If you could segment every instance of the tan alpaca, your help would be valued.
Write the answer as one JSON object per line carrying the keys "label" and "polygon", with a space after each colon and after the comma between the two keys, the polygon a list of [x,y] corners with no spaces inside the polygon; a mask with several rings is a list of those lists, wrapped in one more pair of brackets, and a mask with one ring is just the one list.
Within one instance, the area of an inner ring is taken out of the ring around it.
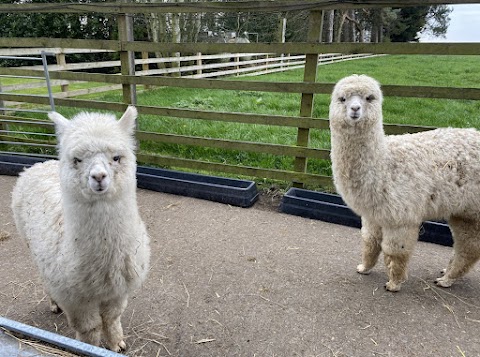
{"label": "tan alpaca", "polygon": [[352,75],[339,81],[334,88],[330,106],[331,156],[334,181],[337,190],[350,208],[362,217],[363,259],[356,271],[367,275],[375,265],[382,251],[388,276],[387,291],[398,291],[407,277],[407,265],[417,240],[421,223],[426,220],[445,219],[449,224],[454,238],[454,254],[443,276],[436,280],[437,285],[444,287],[450,286],[470,269],[480,257],[480,133],[473,129],[457,129],[447,128],[414,134],[386,136],[383,130],[382,107],[383,96],[378,81],[364,75]]}

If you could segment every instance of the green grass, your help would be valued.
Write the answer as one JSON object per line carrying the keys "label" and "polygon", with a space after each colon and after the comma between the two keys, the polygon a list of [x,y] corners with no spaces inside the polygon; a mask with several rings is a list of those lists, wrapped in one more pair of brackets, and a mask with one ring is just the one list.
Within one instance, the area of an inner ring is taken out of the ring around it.
{"label": "green grass", "polygon": [[[35,88],[31,88],[16,90],[8,93],[20,94],[41,95],[48,95],[48,91],[45,85],[45,79],[28,79],[18,78],[2,77],[0,79],[0,83],[2,86],[19,85],[33,83],[37,83],[41,85],[41,87]],[[89,82],[71,82],[69,85],[69,91],[105,86],[107,85],[103,83]],[[55,85],[51,87],[53,93],[61,93],[61,85]]]}
{"label": "green grass", "polygon": [[[317,81],[333,83],[345,76],[355,73],[363,73],[374,77],[383,85],[411,85],[480,88],[480,56],[382,56],[319,66]],[[142,105],[207,110],[222,112],[236,112],[298,116],[299,112],[301,95],[265,92],[209,90],[162,87],[138,93],[138,104]],[[253,125],[142,115],[139,120],[139,129],[146,131],[246,141],[295,145],[297,129],[273,126]],[[384,101],[384,118],[387,123],[434,126],[473,127],[480,129],[480,101],[386,97]],[[240,165],[292,170],[294,158],[256,153],[147,142],[142,142],[141,150],[146,152],[192,159]],[[231,78],[234,80],[257,81],[301,82],[303,77],[303,70],[295,70],[286,72],[252,77]],[[330,148],[329,131],[311,130],[310,146],[317,148]],[[316,95],[313,116],[317,118],[328,118],[329,95]],[[323,160],[309,160],[308,172],[324,174],[330,174],[330,162]],[[107,101],[121,102],[121,95],[118,91],[101,94],[92,94],[83,98]],[[72,108],[60,108],[61,113],[70,116],[77,111]]]}

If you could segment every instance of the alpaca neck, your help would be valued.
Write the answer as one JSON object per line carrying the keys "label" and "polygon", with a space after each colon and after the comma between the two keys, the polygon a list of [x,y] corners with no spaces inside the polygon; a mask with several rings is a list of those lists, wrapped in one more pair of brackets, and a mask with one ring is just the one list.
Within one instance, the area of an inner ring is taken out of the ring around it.
{"label": "alpaca neck", "polygon": [[378,179],[382,179],[377,175],[381,174],[386,152],[386,141],[381,120],[378,125],[362,130],[358,130],[352,127],[344,129],[339,132],[332,130],[332,155],[336,157],[335,163],[340,170],[339,174],[343,181],[350,185],[358,187],[363,181],[363,176],[374,174]]}
{"label": "alpaca neck", "polygon": [[71,244],[84,250],[96,250],[102,245],[111,245],[118,246],[133,243],[119,238],[129,232],[136,225],[139,217],[135,197],[129,199],[125,197],[113,201],[99,200],[81,203],[65,199],[64,204],[64,213],[65,235],[66,241]]}

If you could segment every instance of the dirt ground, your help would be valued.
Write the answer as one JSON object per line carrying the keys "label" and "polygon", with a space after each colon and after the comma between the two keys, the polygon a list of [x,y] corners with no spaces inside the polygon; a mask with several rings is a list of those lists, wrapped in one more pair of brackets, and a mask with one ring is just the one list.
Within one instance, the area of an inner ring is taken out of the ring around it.
{"label": "dirt ground", "polygon": [[[480,265],[448,290],[436,288],[432,283],[451,256],[452,248],[419,242],[410,265],[410,277],[400,293],[385,292],[383,286],[387,279],[382,261],[368,277],[357,274],[355,268],[359,262],[361,245],[359,230],[284,214],[271,208],[271,202],[278,203],[278,197],[263,196],[261,202],[247,209],[191,198],[139,190],[139,206],[151,236],[151,270],[145,285],[131,299],[122,320],[126,336],[128,356],[436,356],[480,356]],[[74,332],[67,326],[65,316],[51,314],[42,285],[26,246],[17,235],[10,210],[10,193],[16,178],[0,176],[0,262],[2,278],[0,285],[0,314],[14,320],[72,337]]]}

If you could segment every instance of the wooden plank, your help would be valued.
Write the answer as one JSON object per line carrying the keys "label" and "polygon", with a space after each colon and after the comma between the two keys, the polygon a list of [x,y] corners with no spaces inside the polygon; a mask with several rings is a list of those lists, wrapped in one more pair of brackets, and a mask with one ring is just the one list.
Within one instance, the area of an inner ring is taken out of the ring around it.
{"label": "wooden plank", "polygon": [[33,139],[31,137],[25,138],[27,137],[21,137],[8,135],[4,135],[0,134],[0,143],[5,144],[7,143],[11,145],[19,144],[20,145],[25,146],[40,147],[55,148],[56,146],[54,142],[45,140]]}
{"label": "wooden plank", "polygon": [[45,131],[52,133],[54,132],[54,126],[53,122],[45,122],[26,120],[16,120],[4,119],[0,117],[0,123],[24,127],[32,127],[44,129],[48,129]]}
{"label": "wooden plank", "polygon": [[265,153],[280,156],[303,156],[312,158],[330,160],[330,152],[329,150],[282,145],[278,144],[257,143],[231,140],[208,138],[204,138],[181,135],[155,133],[151,132],[139,131],[135,134],[138,140],[142,140],[174,144],[187,145],[217,148],[231,150],[238,150],[243,151]]}
{"label": "wooden plank", "polygon": [[390,0],[382,1],[360,0],[344,0],[340,1],[320,0],[283,0],[267,1],[263,0],[257,1],[248,1],[224,2],[202,1],[187,3],[136,3],[132,4],[111,2],[78,4],[70,3],[47,3],[37,4],[33,3],[5,4],[0,5],[0,13],[84,13],[89,12],[112,13],[167,13],[230,12],[271,12],[316,10],[365,8],[400,7],[441,4],[459,4],[478,3],[474,0],[428,0],[424,1],[414,0],[397,1]]}
{"label": "wooden plank", "polygon": [[266,52],[279,54],[283,53],[312,54],[337,52],[338,53],[400,54],[453,55],[480,55],[480,43],[307,43],[294,42],[284,43],[257,43],[239,44],[217,43],[167,43],[155,44],[148,42],[137,41],[130,43],[121,43],[122,48],[138,52],[151,50],[152,51],[162,49],[163,51],[188,53],[189,52],[216,53],[227,52],[238,53]]}
{"label": "wooden plank", "polygon": [[[201,59],[221,59],[230,58],[235,56],[240,57],[247,57],[265,55],[263,54],[254,53],[236,54],[224,54],[203,55],[174,57],[151,58],[147,59],[135,59],[135,64],[145,64],[166,63],[174,61],[191,61]],[[84,62],[80,63],[72,63],[57,65],[49,65],[48,67],[49,71],[69,70],[69,71],[85,69],[103,68],[116,67],[121,65],[121,60],[116,60],[114,61]],[[43,70],[43,65],[35,65],[33,66],[22,66],[23,69],[28,69]],[[243,61],[240,63],[245,64],[258,63],[265,60],[259,59],[261,60]],[[12,55],[18,55],[19,52],[14,49],[8,49],[11,56]],[[41,52],[41,49],[32,49],[33,50],[27,52]],[[82,52],[78,51],[71,50],[70,53],[84,53]],[[277,61],[279,58],[271,58],[270,61]],[[94,52],[103,52],[105,51],[97,50]],[[223,66],[233,65],[227,63]],[[61,52],[60,52],[56,54],[66,54]],[[300,58],[305,56],[295,56]],[[2,49],[0,49],[0,54],[1,56]],[[141,52],[145,54],[149,52]]]}
{"label": "wooden plank", "polygon": [[[90,73],[60,71],[50,73],[50,79],[79,81],[98,82],[117,84],[128,84],[192,88],[231,90],[239,90],[273,92],[288,93],[300,93],[331,94],[334,84],[330,83],[273,82],[251,81],[234,81],[222,79],[204,79],[182,78],[152,77],[128,76],[124,76]],[[385,96],[435,98],[480,100],[480,88],[463,88],[420,86],[404,86],[386,85],[382,87]],[[43,75],[43,71],[33,70],[27,70],[19,68],[5,68],[0,67],[0,75],[39,76]]]}
{"label": "wooden plank", "polygon": [[[46,88],[46,84],[45,80],[42,80],[38,81],[19,84],[5,86],[3,87],[3,91],[7,92],[24,90],[27,89],[42,88]],[[60,81],[51,81],[51,85],[54,86],[60,85],[64,85],[68,84],[68,81],[62,81],[64,80]]]}
{"label": "wooden plank", "polygon": [[[13,139],[17,138],[19,142],[34,142],[39,143],[56,144],[56,137],[54,133],[35,132],[27,131],[14,130],[10,130],[2,133],[6,135]],[[39,137],[42,139],[34,139],[31,137]],[[16,140],[11,140],[14,141]]]}
{"label": "wooden plank", "polygon": [[[77,72],[60,71],[50,73],[50,79],[57,79],[118,84],[136,84],[190,88],[216,89],[227,90],[240,90],[295,93],[303,92],[320,93],[331,93],[334,84],[324,84],[324,89],[312,83],[272,82],[240,81],[235,81],[219,79],[207,79],[203,80],[186,78],[151,77],[129,76],[123,76],[104,74]],[[19,68],[4,68],[0,67],[0,74],[5,75],[34,76],[39,76],[43,75],[43,71],[33,70],[27,70]]]}
{"label": "wooden plank", "polygon": [[[163,107],[158,107],[137,105],[137,108],[141,114],[146,114],[173,117],[179,118],[207,120],[253,124],[309,128],[324,129],[329,129],[328,120],[317,118],[305,118],[299,117],[245,113],[230,113],[207,111],[195,109],[182,109]],[[126,104],[99,101],[57,98],[55,104],[61,106],[114,111],[123,112],[126,108]],[[44,96],[38,96],[15,94],[0,93],[0,99],[18,102],[23,102],[48,105],[48,98]]]}
{"label": "wooden plank", "polygon": [[74,97],[77,96],[98,93],[102,93],[110,91],[118,90],[122,90],[122,86],[120,85],[110,85],[108,86],[103,86],[87,88],[83,89],[71,90],[67,92],[54,93],[53,95],[55,99],[60,98]]}
{"label": "wooden plank", "polygon": [[75,39],[53,38],[38,37],[34,38],[12,37],[0,37],[0,47],[10,47],[14,48],[21,47],[32,47],[43,48],[50,47],[73,48],[83,49],[88,48],[98,50],[108,50],[121,51],[121,44],[119,41],[111,40],[91,40]]}
{"label": "wooden plank", "polygon": [[[281,126],[312,128],[324,130],[329,130],[329,123],[328,119],[316,118],[310,118],[283,116],[242,113],[228,113],[183,109],[160,107],[143,106],[139,105],[137,108],[141,114],[146,114],[182,118],[195,119],[254,124]],[[60,98],[55,101],[60,106],[104,110],[123,112],[126,108],[126,104],[108,102],[73,99],[64,99]],[[406,125],[398,124],[384,124],[386,134],[396,134],[411,133],[435,129],[435,127]],[[0,99],[4,99],[9,101],[24,102],[48,105],[48,97],[23,95],[0,93]]]}
{"label": "wooden plank", "polygon": [[300,69],[304,67],[303,65],[299,66],[294,66],[286,68],[284,66],[282,69],[282,67],[274,69],[267,69],[261,72],[257,72],[249,73],[244,74],[243,76],[259,76],[264,74],[275,73],[286,71],[294,69]]}
{"label": "wooden plank", "polygon": [[148,51],[153,52],[157,51],[191,53],[201,52],[207,54],[228,52],[233,53],[274,53],[278,54],[287,53],[307,54],[330,53],[341,53],[400,54],[475,55],[480,55],[480,43],[311,43],[305,42],[273,43],[253,43],[241,44],[219,43],[155,43],[143,41],[123,42],[108,40],[91,40],[48,38],[14,38],[0,37],[0,47],[48,47],[87,48],[105,50],[144,52]]}
{"label": "wooden plank", "polygon": [[40,55],[43,50],[48,53],[59,54],[61,53],[66,54],[78,54],[93,53],[97,53],[112,52],[110,51],[99,50],[91,49],[80,49],[62,48],[58,48],[0,48],[0,56],[21,56],[36,55]]}
{"label": "wooden plank", "polygon": [[443,87],[421,86],[408,86],[386,85],[381,87],[385,96],[413,97],[422,98],[436,98],[472,100],[480,100],[480,88],[465,88]]}
{"label": "wooden plank", "polygon": [[278,170],[253,167],[232,165],[185,159],[154,155],[149,155],[142,153],[137,153],[137,160],[139,163],[180,168],[184,168],[214,172],[221,172],[246,176],[264,178],[285,181],[298,181],[318,185],[325,187],[333,187],[332,178],[329,176],[316,175],[312,174]]}
{"label": "wooden plank", "polygon": [[[49,122],[42,119],[31,118],[21,117],[20,116],[4,114],[5,115],[0,115],[0,119],[3,120],[22,121],[40,122],[41,123]],[[52,124],[53,126],[53,122],[51,122]]]}

